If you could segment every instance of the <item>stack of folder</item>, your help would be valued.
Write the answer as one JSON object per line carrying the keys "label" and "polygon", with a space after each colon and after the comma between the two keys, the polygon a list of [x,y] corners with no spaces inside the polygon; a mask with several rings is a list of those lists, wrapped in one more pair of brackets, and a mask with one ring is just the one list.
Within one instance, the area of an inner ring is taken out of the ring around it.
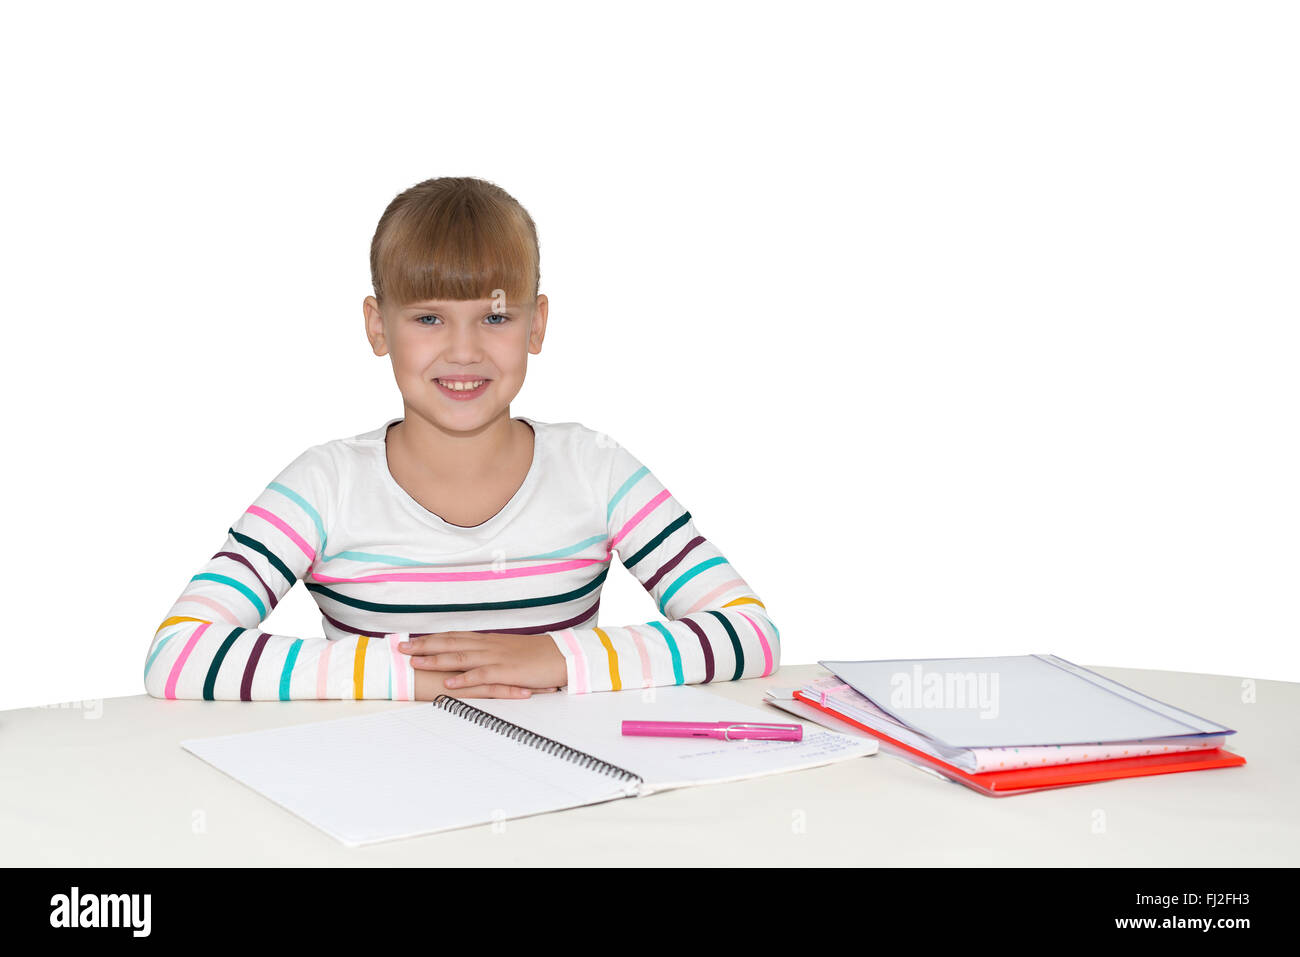
{"label": "stack of folder", "polygon": [[881,749],[993,797],[1127,777],[1245,765],[1245,758],[1222,747],[1233,730],[1160,701],[1050,654],[980,658],[818,662],[833,674],[783,694],[770,690],[768,702],[837,730],[857,729],[881,740]]}

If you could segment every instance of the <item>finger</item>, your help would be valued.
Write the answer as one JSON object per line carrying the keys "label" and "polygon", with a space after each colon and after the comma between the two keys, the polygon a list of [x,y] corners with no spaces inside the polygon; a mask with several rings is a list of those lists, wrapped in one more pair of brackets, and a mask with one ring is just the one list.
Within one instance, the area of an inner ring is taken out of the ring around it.
{"label": "finger", "polygon": [[502,681],[503,676],[499,667],[492,665],[483,665],[476,667],[471,666],[460,674],[449,677],[444,683],[446,687],[465,687]]}
{"label": "finger", "polygon": [[452,632],[434,633],[418,637],[409,637],[404,641],[398,643],[398,650],[408,654],[431,654],[460,649],[473,646],[467,643],[472,640],[471,633],[456,631]]}
{"label": "finger", "polygon": [[413,654],[411,658],[413,667],[438,671],[456,671],[461,672],[488,663],[484,651],[460,650],[420,654]]}

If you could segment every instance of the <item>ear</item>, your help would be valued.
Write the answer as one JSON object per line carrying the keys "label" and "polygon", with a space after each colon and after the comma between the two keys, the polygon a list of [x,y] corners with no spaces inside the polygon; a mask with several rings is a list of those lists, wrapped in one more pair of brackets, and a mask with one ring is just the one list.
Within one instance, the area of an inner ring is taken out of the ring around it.
{"label": "ear", "polygon": [[363,302],[363,311],[365,319],[365,330],[375,356],[382,356],[388,354],[388,348],[384,331],[383,317],[375,296],[367,296]]}
{"label": "ear", "polygon": [[537,303],[534,310],[530,330],[528,348],[530,353],[535,354],[540,353],[545,333],[548,310],[548,301],[546,295],[542,294],[537,297]]}

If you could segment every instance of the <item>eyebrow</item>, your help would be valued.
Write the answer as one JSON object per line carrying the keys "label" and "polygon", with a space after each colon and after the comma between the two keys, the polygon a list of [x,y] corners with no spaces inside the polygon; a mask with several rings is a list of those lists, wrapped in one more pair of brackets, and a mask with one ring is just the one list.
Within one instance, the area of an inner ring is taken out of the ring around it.
{"label": "eyebrow", "polygon": [[[440,311],[445,310],[451,303],[443,302],[431,302],[423,304],[417,303],[404,307],[404,310],[411,311]],[[487,306],[482,307],[482,309],[487,309],[497,313],[504,312],[518,312],[523,307],[516,305],[508,306],[498,309],[492,309],[490,301]],[[482,310],[476,308],[469,310],[472,312],[477,312]]]}

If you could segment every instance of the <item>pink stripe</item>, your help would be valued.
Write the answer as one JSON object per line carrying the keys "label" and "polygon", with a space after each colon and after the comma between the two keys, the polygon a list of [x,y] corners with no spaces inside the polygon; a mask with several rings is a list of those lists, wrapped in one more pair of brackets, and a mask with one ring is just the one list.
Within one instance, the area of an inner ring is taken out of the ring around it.
{"label": "pink stripe", "polygon": [[319,658],[318,665],[316,695],[317,699],[324,699],[328,697],[328,690],[327,685],[329,661],[335,641],[326,639],[324,648]]}
{"label": "pink stripe", "polygon": [[561,637],[575,660],[576,686],[571,688],[570,693],[588,693],[588,687],[586,678],[587,672],[587,666],[585,656],[572,628],[568,628],[552,633]]}
{"label": "pink stripe", "polygon": [[615,547],[642,519],[670,496],[668,490],[664,489],[637,512],[622,528],[619,532],[610,542],[610,548]]}
{"label": "pink stripe", "polygon": [[642,688],[654,687],[653,671],[648,650],[640,632],[633,626],[628,626],[626,630],[631,634],[641,662],[642,670]]}
{"label": "pink stripe", "polygon": [[397,645],[409,636],[406,634],[387,634],[390,657],[390,665],[394,679],[397,700],[414,700],[412,696],[408,696],[406,661],[410,659],[398,650]]}
{"label": "pink stripe", "polygon": [[227,609],[216,601],[204,596],[193,595],[182,597],[176,604],[187,603],[195,603],[200,604],[214,611],[228,623],[235,626],[244,627],[240,621]]}
{"label": "pink stripe", "polygon": [[164,697],[168,699],[176,699],[175,690],[177,682],[186,661],[203,633],[210,627],[211,623],[205,622],[198,628],[193,633],[173,665],[164,689]]}
{"label": "pink stripe", "polygon": [[713,600],[720,595],[737,586],[741,586],[748,587],[746,582],[738,577],[719,586],[701,598],[680,617],[691,614],[703,608],[709,607]]}
{"label": "pink stripe", "polygon": [[261,517],[270,522],[278,528],[300,548],[308,558],[314,561],[316,552],[289,525],[277,516],[270,512],[257,506],[249,506],[247,512]]}
{"label": "pink stripe", "polygon": [[331,577],[313,573],[309,577],[316,582],[338,583],[361,582],[418,581],[479,581],[522,577],[560,572],[602,563],[603,559],[584,559],[506,570],[485,570],[461,572],[403,572],[387,573],[350,578]]}
{"label": "pink stripe", "polygon": [[751,624],[758,636],[763,650],[765,662],[765,667],[761,677],[765,677],[772,673],[773,667],[773,660],[771,648],[762,630],[756,622],[743,612],[737,612]]}

